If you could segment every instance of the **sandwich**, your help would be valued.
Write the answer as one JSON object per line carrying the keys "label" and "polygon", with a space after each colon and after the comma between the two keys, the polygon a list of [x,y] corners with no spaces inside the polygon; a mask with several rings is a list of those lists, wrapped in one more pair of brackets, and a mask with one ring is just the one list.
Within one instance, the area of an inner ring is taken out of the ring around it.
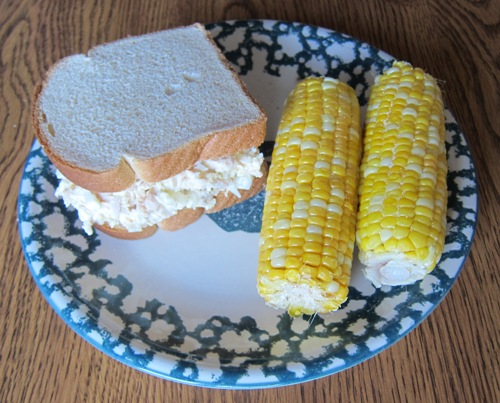
{"label": "sandwich", "polygon": [[251,197],[264,189],[268,168],[258,147],[264,142],[267,116],[201,24],[186,26],[123,39],[96,46],[87,53],[68,56],[52,66],[34,92],[32,118],[35,135],[54,166],[60,182],[55,194],[77,210],[85,231],[90,234],[94,227],[113,236],[126,239],[137,239],[152,235],[158,229],[177,230],[195,221],[206,212],[215,212]]}

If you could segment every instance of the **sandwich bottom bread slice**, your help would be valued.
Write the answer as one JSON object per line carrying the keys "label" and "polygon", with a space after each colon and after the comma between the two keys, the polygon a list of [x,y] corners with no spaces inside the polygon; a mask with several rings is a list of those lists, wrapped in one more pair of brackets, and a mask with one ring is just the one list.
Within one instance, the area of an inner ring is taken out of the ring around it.
{"label": "sandwich bottom bread slice", "polygon": [[60,182],[55,194],[63,200],[66,206],[75,208],[86,232],[92,235],[94,227],[111,236],[123,239],[140,239],[153,235],[158,228],[170,231],[178,230],[196,221],[206,212],[210,213],[219,211],[252,197],[264,189],[267,178],[267,165],[257,147],[236,154],[214,160],[199,161],[192,168],[165,180],[153,183],[138,180],[130,187],[123,191],[96,193],[83,188],[66,179],[61,172],[56,172]]}

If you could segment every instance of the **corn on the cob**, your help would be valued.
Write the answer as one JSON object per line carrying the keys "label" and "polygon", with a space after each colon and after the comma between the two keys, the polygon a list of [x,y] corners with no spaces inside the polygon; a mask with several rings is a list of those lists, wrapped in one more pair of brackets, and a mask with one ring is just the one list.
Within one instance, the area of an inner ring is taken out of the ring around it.
{"label": "corn on the cob", "polygon": [[359,208],[356,237],[360,260],[366,267],[364,271],[366,276],[376,286],[409,284],[421,279],[434,268],[442,254],[446,229],[447,192],[446,185],[447,168],[443,103],[440,89],[435,79],[421,70],[403,62],[396,62],[386,72],[376,78],[368,103],[366,120],[363,156],[360,175]]}
{"label": "corn on the cob", "polygon": [[268,178],[261,233],[257,287],[260,294],[272,307],[287,309],[290,315],[325,313],[337,309],[347,299],[355,238],[359,165],[361,157],[360,108],[355,92],[351,87],[332,78],[310,77],[300,82],[289,95],[278,131]]}

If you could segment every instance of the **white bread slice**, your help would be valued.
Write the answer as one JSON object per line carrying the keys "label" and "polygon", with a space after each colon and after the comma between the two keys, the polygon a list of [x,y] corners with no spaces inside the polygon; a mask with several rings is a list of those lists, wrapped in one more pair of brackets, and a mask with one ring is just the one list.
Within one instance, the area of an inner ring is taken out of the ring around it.
{"label": "white bread slice", "polygon": [[35,91],[32,112],[32,118],[36,136],[54,165],[72,182],[93,192],[114,192],[126,189],[138,178],[148,182],[164,180],[189,168],[198,160],[214,159],[262,144],[265,136],[266,116],[200,23],[189,26],[123,39],[98,46],[90,50],[87,55],[75,55],[64,58],[50,69],[44,81]]}

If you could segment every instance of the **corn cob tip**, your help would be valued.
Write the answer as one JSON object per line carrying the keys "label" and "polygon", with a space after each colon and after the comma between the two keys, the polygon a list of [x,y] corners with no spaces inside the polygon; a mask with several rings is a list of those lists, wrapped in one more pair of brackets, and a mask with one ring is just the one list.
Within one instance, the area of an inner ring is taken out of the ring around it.
{"label": "corn cob tip", "polygon": [[[341,284],[333,279],[325,288],[319,285],[313,285],[314,281],[295,283],[288,281],[276,280],[278,281],[261,281],[258,288],[261,295],[265,300],[268,306],[277,309],[286,309],[291,317],[297,317],[303,315],[325,314],[337,310],[340,306],[347,298],[348,292],[348,288],[346,284]],[[272,292],[266,293],[267,289],[272,289]]]}
{"label": "corn cob tip", "polygon": [[359,251],[359,260],[364,265],[363,272],[365,276],[375,287],[379,288],[383,285],[395,286],[402,285],[408,285],[423,279],[428,273],[430,268],[435,266],[440,257],[434,257],[436,253],[436,249],[430,246],[428,256],[424,260],[414,259],[410,259],[402,253],[374,253]]}

